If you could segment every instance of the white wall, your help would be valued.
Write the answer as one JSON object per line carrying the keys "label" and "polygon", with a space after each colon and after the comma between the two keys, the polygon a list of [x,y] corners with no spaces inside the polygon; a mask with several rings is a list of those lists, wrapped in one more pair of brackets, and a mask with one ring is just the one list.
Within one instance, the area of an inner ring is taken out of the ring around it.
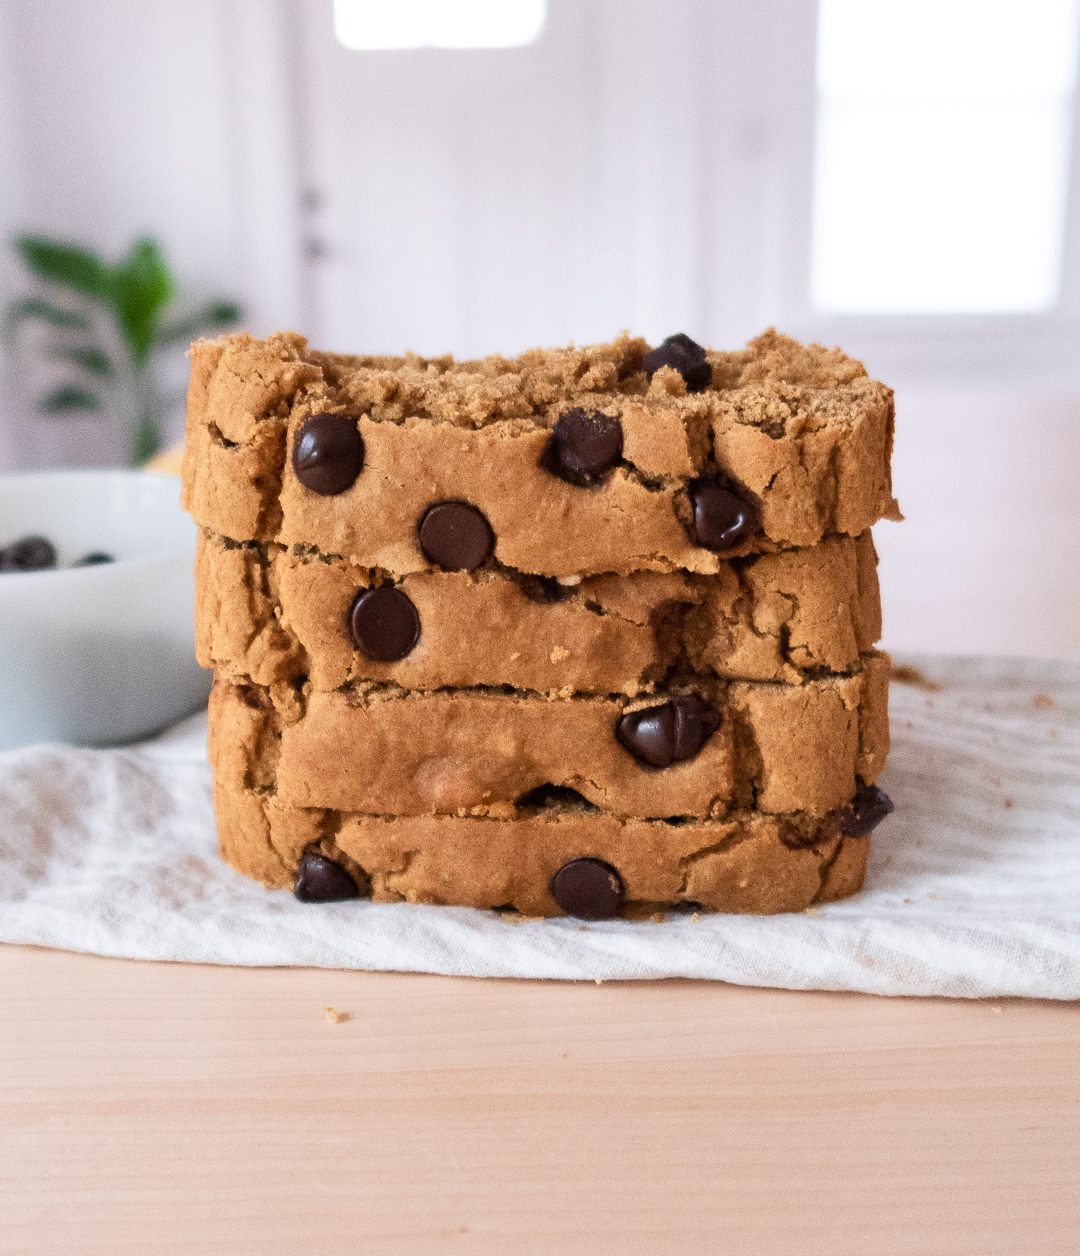
{"label": "white wall", "polygon": [[299,0],[306,65],[304,79],[306,176],[320,197],[311,227],[326,246],[317,281],[320,340],[338,346],[365,344],[387,351],[516,352],[532,344],[606,339],[627,325],[655,340],[680,329],[712,343],[740,343],[782,315],[792,216],[802,214],[814,95],[812,55],[813,4],[805,0],[687,0],[664,6],[645,0],[550,0],[547,29],[538,43],[526,48],[474,51],[349,52],[335,42],[327,0]]}
{"label": "white wall", "polygon": [[897,389],[897,435],[893,461],[894,489],[906,517],[902,525],[883,521],[873,530],[879,554],[886,648],[1080,658],[1080,493],[1080,395],[1028,390],[908,387]]}

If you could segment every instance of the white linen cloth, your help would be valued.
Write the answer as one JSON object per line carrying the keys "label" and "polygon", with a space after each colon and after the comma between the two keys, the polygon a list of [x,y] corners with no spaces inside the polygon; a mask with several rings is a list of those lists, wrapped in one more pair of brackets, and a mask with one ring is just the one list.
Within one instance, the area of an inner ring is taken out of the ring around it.
{"label": "white linen cloth", "polygon": [[775,917],[669,915],[664,921],[590,923],[569,919],[513,922],[489,911],[363,901],[307,905],[280,891],[269,892],[223,865],[217,855],[202,714],[156,740],[131,748],[95,751],[48,744],[0,754],[0,940],[135,958],[247,965],[299,965],[485,976],[607,980],[683,976],[750,985],[910,995],[1080,997],[1080,664],[1039,660],[913,656],[896,660],[919,668],[940,690],[894,683],[891,696],[892,752],[880,782],[897,808],[875,833],[865,890],[846,901]]}

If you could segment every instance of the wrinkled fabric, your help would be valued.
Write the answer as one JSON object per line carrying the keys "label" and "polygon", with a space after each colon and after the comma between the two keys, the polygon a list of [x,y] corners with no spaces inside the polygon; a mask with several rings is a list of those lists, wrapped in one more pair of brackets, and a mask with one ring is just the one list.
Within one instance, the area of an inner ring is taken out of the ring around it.
{"label": "wrinkled fabric", "polygon": [[1080,998],[1080,664],[1045,660],[912,656],[903,659],[941,689],[894,683],[891,696],[892,753],[880,781],[897,807],[875,833],[865,890],[846,901],[777,917],[669,916],[662,922],[512,921],[482,910],[359,901],[310,905],[247,880],[223,865],[217,855],[203,714],[154,741],[125,749],[87,750],[49,744],[0,754],[0,940],[134,958],[244,965],[295,965],[487,976],[594,980],[693,977],[748,985],[912,995]]}

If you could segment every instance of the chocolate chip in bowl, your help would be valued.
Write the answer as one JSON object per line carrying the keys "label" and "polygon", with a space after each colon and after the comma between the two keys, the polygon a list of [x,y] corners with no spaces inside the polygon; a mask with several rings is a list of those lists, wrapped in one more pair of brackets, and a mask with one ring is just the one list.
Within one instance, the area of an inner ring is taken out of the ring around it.
{"label": "chocolate chip in bowl", "polygon": [[0,750],[51,740],[84,745],[117,744],[148,736],[200,708],[209,692],[209,678],[194,659],[194,565],[197,531],[180,508],[177,479],[130,470],[80,470],[17,474],[0,479]]}
{"label": "chocolate chip in bowl", "polygon": [[39,536],[27,536],[13,542],[0,549],[0,573],[24,572],[51,569],[57,566],[57,557],[55,547],[46,538]]}
{"label": "chocolate chip in bowl", "polygon": [[[28,536],[14,542],[0,550],[0,573],[8,573],[49,570],[57,568],[57,556],[55,547],[46,537]],[[116,561],[112,555],[101,551],[92,551],[73,561],[72,567],[96,566]]]}

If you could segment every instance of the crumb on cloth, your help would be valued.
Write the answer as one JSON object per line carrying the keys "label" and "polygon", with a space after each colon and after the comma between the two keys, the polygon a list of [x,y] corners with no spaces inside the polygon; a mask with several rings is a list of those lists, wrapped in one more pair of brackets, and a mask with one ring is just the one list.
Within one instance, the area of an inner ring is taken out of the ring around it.
{"label": "crumb on cloth", "polygon": [[890,669],[890,680],[898,683],[911,685],[932,693],[941,691],[943,687],[941,683],[930,680],[918,669],[912,666],[893,664]]}
{"label": "crumb on cloth", "polygon": [[345,1012],[341,1012],[330,1006],[324,1007],[326,1019],[332,1023],[340,1023],[347,1022],[350,1018],[349,1014]]}
{"label": "crumb on cloth", "polygon": [[1036,709],[1049,709],[1055,706],[1054,698],[1049,695],[1040,693],[1032,697],[1032,706]]}

